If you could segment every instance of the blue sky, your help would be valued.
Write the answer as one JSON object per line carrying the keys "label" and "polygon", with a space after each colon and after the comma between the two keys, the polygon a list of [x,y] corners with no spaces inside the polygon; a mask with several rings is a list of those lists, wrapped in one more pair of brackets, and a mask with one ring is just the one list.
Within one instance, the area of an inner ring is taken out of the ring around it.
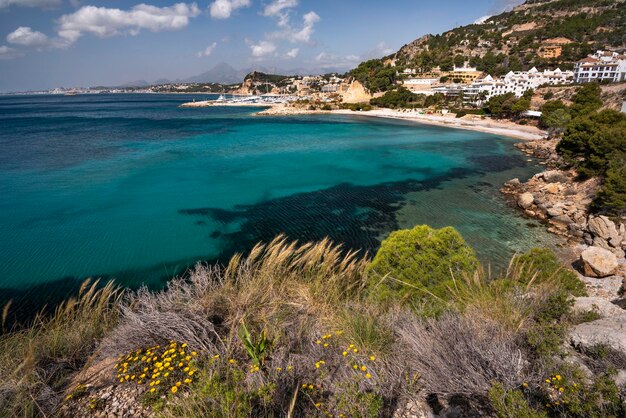
{"label": "blue sky", "polygon": [[0,92],[66,86],[115,85],[137,80],[147,80],[184,78],[202,73],[220,62],[226,62],[237,68],[247,68],[256,66],[317,69],[341,67],[347,69],[368,58],[384,56],[425,33],[439,33],[455,26],[471,23],[480,17],[496,13],[522,0],[316,0],[212,0],[183,2],[156,0],[135,1],[121,0],[0,0]]}

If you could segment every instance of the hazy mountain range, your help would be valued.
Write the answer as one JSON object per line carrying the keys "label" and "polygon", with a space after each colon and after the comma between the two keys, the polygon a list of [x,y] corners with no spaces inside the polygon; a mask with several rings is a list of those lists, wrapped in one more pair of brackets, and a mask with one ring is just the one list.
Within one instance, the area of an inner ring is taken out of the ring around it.
{"label": "hazy mountain range", "polygon": [[246,75],[254,71],[270,74],[291,75],[305,75],[320,74],[336,72],[343,73],[345,69],[334,68],[314,69],[297,68],[288,70],[275,67],[270,67],[258,66],[242,69],[236,69],[227,63],[221,62],[209,70],[198,75],[183,79],[177,79],[173,80],[165,79],[160,79],[152,81],[140,80],[130,82],[115,87],[144,87],[152,85],[157,85],[175,83],[207,83],[230,84],[241,83]]}

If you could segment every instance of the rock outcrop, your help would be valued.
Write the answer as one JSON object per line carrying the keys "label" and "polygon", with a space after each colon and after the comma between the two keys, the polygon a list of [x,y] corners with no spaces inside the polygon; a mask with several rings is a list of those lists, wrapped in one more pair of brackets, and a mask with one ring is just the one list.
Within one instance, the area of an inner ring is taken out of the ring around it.
{"label": "rock outcrop", "polygon": [[588,348],[600,344],[606,345],[615,350],[626,354],[626,313],[621,315],[613,316],[577,325],[570,333],[571,344],[580,349]]}
{"label": "rock outcrop", "polygon": [[591,311],[595,311],[603,318],[625,314],[626,314],[625,310],[607,300],[606,298],[596,296],[594,297],[579,297],[575,298],[574,304],[571,310],[576,313],[583,313]]}
{"label": "rock outcrop", "polygon": [[369,103],[373,96],[372,96],[358,80],[353,80],[346,92],[342,94],[342,99],[344,103],[360,103],[365,102]]}
{"label": "rock outcrop", "polygon": [[580,260],[583,272],[585,276],[603,278],[615,274],[618,267],[617,257],[609,250],[599,247],[592,246],[583,251],[580,256]]}

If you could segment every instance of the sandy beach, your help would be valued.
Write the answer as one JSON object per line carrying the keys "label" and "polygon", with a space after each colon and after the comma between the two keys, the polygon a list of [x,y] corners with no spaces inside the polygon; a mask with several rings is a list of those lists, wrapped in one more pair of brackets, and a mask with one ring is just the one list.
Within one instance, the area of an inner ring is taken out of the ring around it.
{"label": "sandy beach", "polygon": [[330,111],[301,109],[282,105],[276,105],[258,113],[260,115],[286,115],[309,114],[339,114],[357,116],[396,119],[409,121],[426,124],[478,131],[507,136],[525,140],[535,140],[547,137],[547,132],[533,126],[529,126],[519,125],[509,121],[499,121],[488,118],[483,118],[473,115],[467,115],[461,118],[456,118],[454,114],[444,115],[429,115],[416,112],[387,109],[376,109],[368,111],[357,112],[346,109],[334,110]]}
{"label": "sandy beach", "polygon": [[282,104],[240,103],[217,102],[210,100],[184,103],[179,107],[192,108],[198,108],[216,106],[225,106],[266,107],[256,114],[260,116],[281,116],[315,114],[335,114],[404,120],[413,122],[453,128],[471,130],[507,136],[525,140],[535,140],[547,137],[547,132],[533,126],[527,126],[516,124],[512,122],[495,120],[474,115],[467,115],[459,119],[453,114],[444,115],[438,114],[423,114],[416,111],[385,109],[375,109],[368,111],[361,111],[357,112],[346,109],[330,110],[309,110],[304,108],[289,106]]}

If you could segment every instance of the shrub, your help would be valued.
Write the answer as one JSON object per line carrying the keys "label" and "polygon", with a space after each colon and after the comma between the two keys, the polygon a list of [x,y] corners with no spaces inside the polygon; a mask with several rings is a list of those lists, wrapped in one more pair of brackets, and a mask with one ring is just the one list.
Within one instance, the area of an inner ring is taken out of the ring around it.
{"label": "shrub", "polygon": [[144,349],[139,349],[124,355],[119,356],[115,368],[117,372],[116,378],[121,383],[135,384],[144,388],[147,395],[154,399],[164,395],[175,394],[190,387],[197,376],[196,352],[189,350],[187,344],[171,341],[167,346],[155,346]]}
{"label": "shrub", "polygon": [[84,281],[76,298],[72,298],[58,306],[50,317],[38,316],[31,327],[4,335],[0,340],[0,372],[3,377],[0,387],[0,416],[19,416],[54,415],[61,401],[61,394],[73,373],[78,371],[86,364],[98,341],[117,323],[119,311],[117,305],[122,293],[110,282],[101,288],[97,282]]}
{"label": "shrub", "polygon": [[547,414],[536,410],[530,406],[523,393],[521,390],[506,390],[502,384],[498,382],[493,385],[489,391],[489,399],[499,418],[548,418]]}
{"label": "shrub", "polygon": [[544,248],[534,248],[522,255],[515,258],[515,262],[519,264],[521,269],[520,276],[521,282],[527,284],[531,281],[537,284],[546,284],[554,288],[560,289],[570,293],[574,296],[586,296],[587,293],[585,285],[574,272],[568,269],[564,268],[551,250]]}
{"label": "shrub", "polygon": [[383,242],[372,262],[368,267],[368,271],[372,277],[370,283],[372,287],[371,291],[384,300],[399,297],[406,301],[416,302],[423,297],[445,293],[446,284],[450,282],[454,276],[471,273],[478,267],[478,262],[472,248],[467,245],[461,236],[454,228],[446,227],[438,230],[422,224],[410,230],[402,230],[393,232]]}

